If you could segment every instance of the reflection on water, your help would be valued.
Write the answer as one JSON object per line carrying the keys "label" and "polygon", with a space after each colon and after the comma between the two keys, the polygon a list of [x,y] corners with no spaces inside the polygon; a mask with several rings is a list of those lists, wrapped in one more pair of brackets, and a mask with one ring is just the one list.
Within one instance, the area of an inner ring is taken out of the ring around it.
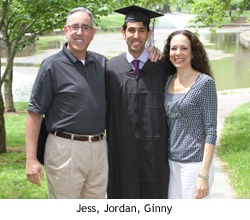
{"label": "reflection on water", "polygon": [[[60,40],[51,41],[47,43],[43,44],[39,43],[35,45],[25,47],[23,50],[17,52],[15,57],[22,57],[33,56],[40,53],[43,53],[44,50],[56,49],[60,49],[61,48],[64,41],[60,39]],[[6,53],[4,49],[2,50],[1,51],[1,56],[2,58],[6,56]]]}
{"label": "reflection on water", "polygon": [[[246,48],[239,43],[239,35],[240,31],[233,31],[235,32],[229,31],[219,31],[215,34],[212,34],[208,31],[204,31],[200,32],[200,37],[204,43],[206,49],[208,53],[211,63],[217,88],[219,91],[228,89],[245,88],[250,87],[250,49]],[[19,65],[14,65],[14,78],[13,87],[14,101],[28,101],[35,78],[41,61],[46,57],[59,51],[64,42],[60,37],[59,40],[41,45],[28,48],[19,53],[19,56],[15,58],[15,63]],[[126,51],[126,44],[121,34],[114,34],[97,34],[90,46],[89,49],[105,55],[109,58]],[[155,34],[156,46],[162,50],[166,39],[173,30],[163,30],[157,30]]]}
{"label": "reflection on water", "polygon": [[35,67],[14,67],[13,69],[14,73],[13,75],[14,79],[13,84],[13,89],[14,101],[17,102],[17,101],[22,102],[26,102],[29,100],[31,91],[36,77],[36,73],[37,73],[39,68]]}
{"label": "reflection on water", "polygon": [[246,48],[240,44],[239,40],[239,36],[240,32],[233,33],[228,32],[224,33],[219,33],[207,35],[207,39],[215,45],[206,47],[208,48],[212,48],[216,50],[222,50],[225,54],[229,54],[233,55],[219,60],[211,60],[211,64],[214,74],[216,84],[218,90],[245,88],[250,87],[250,49]]}

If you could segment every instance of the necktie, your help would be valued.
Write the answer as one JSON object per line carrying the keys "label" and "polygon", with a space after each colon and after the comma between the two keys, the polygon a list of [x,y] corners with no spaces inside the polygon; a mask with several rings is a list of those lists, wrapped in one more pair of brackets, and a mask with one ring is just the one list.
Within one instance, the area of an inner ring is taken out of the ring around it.
{"label": "necktie", "polygon": [[135,69],[134,67],[134,72],[137,77],[139,74],[139,64],[140,60],[134,60],[131,62],[133,62]]}

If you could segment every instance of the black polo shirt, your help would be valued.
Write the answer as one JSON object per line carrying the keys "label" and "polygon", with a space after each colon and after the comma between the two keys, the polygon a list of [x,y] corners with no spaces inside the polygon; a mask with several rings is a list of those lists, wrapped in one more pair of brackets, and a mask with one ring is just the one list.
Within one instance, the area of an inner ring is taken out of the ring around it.
{"label": "black polo shirt", "polygon": [[103,55],[88,51],[86,56],[85,65],[74,56],[67,48],[67,44],[65,44],[62,50],[56,54],[45,59],[42,63],[35,81],[30,100],[29,105],[27,110],[41,114],[45,114],[47,132],[59,131],[80,134],[84,134],[88,135],[100,133],[104,131],[106,124],[106,118],[105,120],[106,110],[105,83],[105,64],[107,59]]}

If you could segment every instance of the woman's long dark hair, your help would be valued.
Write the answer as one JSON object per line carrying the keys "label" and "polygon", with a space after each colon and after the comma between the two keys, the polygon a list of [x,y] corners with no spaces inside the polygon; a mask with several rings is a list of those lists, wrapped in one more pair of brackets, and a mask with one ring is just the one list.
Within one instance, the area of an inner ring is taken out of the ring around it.
{"label": "woman's long dark hair", "polygon": [[186,30],[179,30],[170,34],[166,42],[163,53],[165,65],[166,65],[166,69],[169,74],[173,74],[177,72],[176,67],[171,63],[169,54],[170,50],[170,43],[172,39],[175,35],[177,35],[181,34],[185,36],[189,39],[191,47],[192,56],[191,64],[192,68],[202,73],[204,73],[212,77],[214,77],[211,75],[213,75],[211,70],[208,57],[203,45],[195,34],[190,31]]}

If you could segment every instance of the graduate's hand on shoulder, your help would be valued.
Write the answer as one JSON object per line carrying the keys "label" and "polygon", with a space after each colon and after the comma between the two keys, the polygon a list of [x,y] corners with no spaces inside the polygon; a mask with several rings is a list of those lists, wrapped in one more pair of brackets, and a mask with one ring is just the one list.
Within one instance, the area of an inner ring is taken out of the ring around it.
{"label": "graduate's hand on shoulder", "polygon": [[162,54],[160,50],[154,46],[151,46],[147,48],[147,50],[149,53],[149,58],[151,62],[157,62],[157,61],[162,59]]}

